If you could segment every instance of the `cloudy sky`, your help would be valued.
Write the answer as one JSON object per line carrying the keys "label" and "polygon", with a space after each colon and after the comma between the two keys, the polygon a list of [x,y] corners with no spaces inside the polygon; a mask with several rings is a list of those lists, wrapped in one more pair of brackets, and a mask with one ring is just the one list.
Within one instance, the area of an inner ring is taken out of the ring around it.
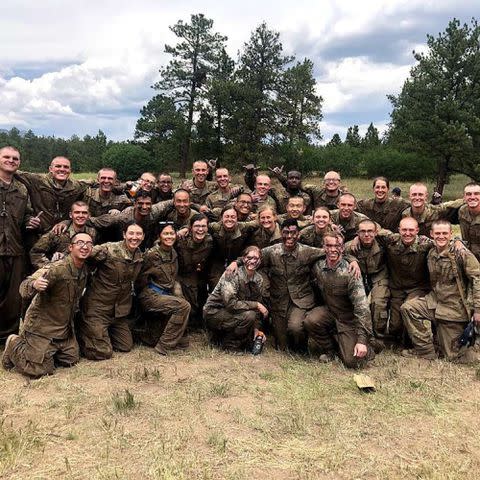
{"label": "cloudy sky", "polygon": [[237,2],[210,0],[197,1],[131,0],[0,0],[0,128],[32,129],[37,134],[61,136],[95,134],[100,128],[113,140],[132,138],[139,110],[154,95],[151,86],[158,78],[158,69],[170,59],[163,53],[164,45],[174,43],[175,39],[168,27],[180,19],[188,20],[191,13],[203,13],[214,20],[214,30],[228,36],[228,52],[235,58],[253,29],[264,19],[271,28],[280,32],[285,51],[299,58],[307,57],[314,61],[318,90],[324,99],[322,133],[326,142],[336,131],[343,137],[349,125],[359,124],[363,132],[371,121],[382,130],[388,122],[390,107],[386,95],[400,90],[412,64],[412,50],[424,49],[427,32],[435,35],[444,30],[451,18],[456,17],[466,23],[479,12],[479,0],[295,0],[244,0]]}

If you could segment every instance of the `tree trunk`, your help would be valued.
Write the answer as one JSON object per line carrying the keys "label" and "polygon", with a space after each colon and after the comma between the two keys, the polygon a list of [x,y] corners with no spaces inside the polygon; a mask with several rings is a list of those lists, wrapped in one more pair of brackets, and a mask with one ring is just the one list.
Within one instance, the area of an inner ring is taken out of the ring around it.
{"label": "tree trunk", "polygon": [[448,157],[443,161],[439,162],[437,176],[436,186],[435,191],[443,195],[444,186],[447,182],[448,178],[449,170],[450,157]]}

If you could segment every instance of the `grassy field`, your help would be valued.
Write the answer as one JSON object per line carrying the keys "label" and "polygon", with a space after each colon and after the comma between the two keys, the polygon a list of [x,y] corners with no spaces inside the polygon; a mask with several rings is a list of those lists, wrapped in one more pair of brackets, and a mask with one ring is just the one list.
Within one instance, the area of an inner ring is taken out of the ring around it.
{"label": "grassy field", "polygon": [[388,352],[379,354],[367,371],[376,383],[377,392],[369,394],[360,393],[353,380],[353,373],[336,362],[326,365],[312,359],[281,354],[269,348],[260,357],[229,355],[210,348],[201,334],[196,334],[190,351],[165,358],[144,347],[137,347],[129,354],[116,354],[112,360],[97,363],[83,360],[73,369],[61,369],[53,376],[30,382],[14,372],[1,371],[0,478],[19,479],[258,479],[436,479],[477,478],[480,465],[478,442],[480,398],[478,394],[480,371],[472,367],[457,366],[440,361],[429,362],[403,358]]}

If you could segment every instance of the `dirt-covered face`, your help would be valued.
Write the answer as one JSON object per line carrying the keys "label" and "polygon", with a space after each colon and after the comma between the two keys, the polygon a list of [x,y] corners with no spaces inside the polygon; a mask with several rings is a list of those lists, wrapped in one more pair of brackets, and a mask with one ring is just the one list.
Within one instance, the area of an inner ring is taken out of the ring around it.
{"label": "dirt-covered face", "polygon": [[148,216],[150,213],[152,209],[152,201],[150,197],[137,197],[135,204],[135,208],[139,215],[144,216]]}
{"label": "dirt-covered face", "polygon": [[297,244],[299,235],[299,228],[293,225],[292,226],[284,227],[282,230],[282,237],[283,243],[286,249],[290,250],[294,249]]}
{"label": "dirt-covered face", "polygon": [[360,243],[364,246],[368,247],[372,245],[375,239],[377,232],[376,225],[372,222],[363,221],[359,226],[357,232]]}
{"label": "dirt-covered face", "polygon": [[168,193],[172,191],[173,181],[172,182],[172,177],[168,175],[160,175],[158,178],[157,185],[159,190],[163,193]]}
{"label": "dirt-covered face", "polygon": [[159,235],[159,239],[161,247],[168,249],[172,248],[176,240],[176,234],[175,229],[170,225],[166,225],[161,231]]}
{"label": "dirt-covered face", "polygon": [[335,264],[341,259],[344,247],[341,239],[334,237],[326,236],[324,238],[323,247],[325,251],[327,261],[330,265]]}
{"label": "dirt-covered face", "polygon": [[134,224],[136,225],[129,225],[128,229],[124,232],[123,236],[128,250],[134,252],[140,245],[144,239],[144,235],[143,230],[141,226]]}
{"label": "dirt-covered face", "polygon": [[381,203],[385,202],[388,197],[388,193],[389,189],[386,182],[383,180],[376,180],[375,185],[373,189],[374,195],[376,200]]}
{"label": "dirt-covered face", "polygon": [[69,177],[71,173],[71,165],[70,160],[64,157],[57,157],[52,160],[50,165],[49,170],[54,180],[61,182],[65,182]]}
{"label": "dirt-covered face", "polygon": [[208,229],[208,223],[207,219],[201,219],[203,220],[198,220],[193,223],[191,229],[191,233],[192,237],[195,242],[200,242],[204,240],[206,236]]}

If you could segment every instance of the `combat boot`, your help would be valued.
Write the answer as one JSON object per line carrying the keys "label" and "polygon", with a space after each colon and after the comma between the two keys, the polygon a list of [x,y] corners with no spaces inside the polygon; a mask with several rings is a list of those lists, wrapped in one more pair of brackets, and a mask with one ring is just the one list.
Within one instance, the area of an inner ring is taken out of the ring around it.
{"label": "combat boot", "polygon": [[13,368],[15,364],[11,360],[10,356],[15,346],[20,338],[20,336],[15,334],[10,334],[6,341],[4,352],[2,358],[2,365],[5,370],[9,370]]}

